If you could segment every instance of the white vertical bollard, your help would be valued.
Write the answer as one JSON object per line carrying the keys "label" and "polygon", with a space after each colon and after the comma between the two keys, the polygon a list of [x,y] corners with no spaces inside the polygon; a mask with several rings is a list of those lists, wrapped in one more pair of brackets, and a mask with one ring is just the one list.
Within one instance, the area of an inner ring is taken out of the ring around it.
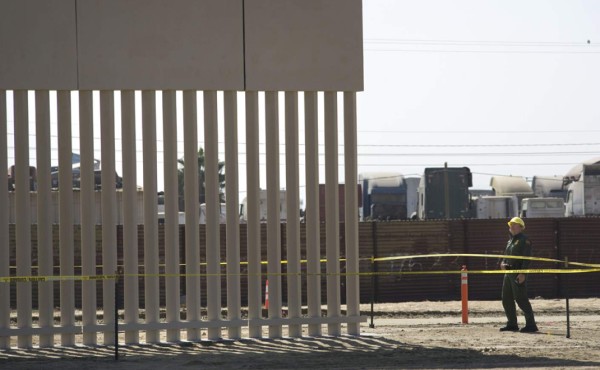
{"label": "white vertical bollard", "polygon": [[[268,91],[265,95],[266,143],[267,170],[267,279],[269,282],[269,295],[268,318],[273,319],[281,318],[281,309],[282,303],[281,290],[281,232],[280,209],[280,191],[279,130],[278,92]],[[269,325],[269,338],[280,338],[282,335],[282,325]]]}
{"label": "white vertical bollard", "polygon": [[[57,113],[58,119],[59,173],[59,207],[60,223],[59,227],[60,249],[60,275],[65,276],[74,276],[74,244],[73,221],[72,149],[71,110],[71,91],[57,91],[58,108]],[[60,282],[61,327],[71,327],[75,325],[75,292],[73,280],[65,280]],[[62,346],[71,346],[75,344],[75,336],[71,333],[61,333],[61,342]]]}
{"label": "white vertical bollard", "polygon": [[[311,318],[321,318],[321,295],[320,232],[319,199],[319,169],[318,134],[318,101],[316,92],[305,92],[305,143],[306,165],[306,238],[307,268],[307,286],[308,316]],[[321,336],[323,327],[319,324],[309,324],[308,329],[309,336]]]}
{"label": "white vertical bollard", "polygon": [[[146,324],[154,324],[159,322],[159,279],[157,275],[159,271],[157,212],[157,174],[156,133],[156,93],[152,90],[143,90],[142,95],[142,116],[143,155],[144,165],[143,169],[144,189],[143,203],[144,207],[144,246],[145,282],[145,298]],[[160,332],[155,329],[148,329],[146,333],[146,343],[156,343],[160,341]]]}
{"label": "white vertical bollard", "polygon": [[[52,223],[51,219],[52,211],[50,167],[51,152],[50,137],[50,111],[49,90],[37,90],[35,94],[36,114],[36,146],[37,168],[37,225],[38,275],[43,276],[53,275],[53,266]],[[54,327],[54,297],[53,290],[54,282],[38,282],[39,327],[47,329]],[[54,336],[50,334],[40,334],[39,347],[54,347]]]}
{"label": "white vertical bollard", "polygon": [[[124,281],[124,324],[135,324],[139,322],[139,277],[131,276],[139,273],[138,241],[137,198],[136,132],[135,111],[135,92],[130,90],[121,91],[121,115],[122,137],[123,185],[123,243]],[[139,330],[126,330],[125,335],[125,344],[139,344]]]}
{"label": "white vertical bollard", "polygon": [[[339,190],[338,167],[338,147],[337,96],[337,92],[325,92],[325,138],[326,206],[326,236],[327,296],[327,317],[338,317],[341,315],[340,304],[340,293],[339,238],[339,199],[338,194]],[[341,335],[341,325],[338,323],[328,324],[328,335],[337,336]]]}
{"label": "white vertical bollard", "polygon": [[[286,187],[287,215],[286,232],[287,262],[287,286],[288,318],[301,318],[301,312],[300,239],[300,232],[299,217],[300,213],[299,200],[299,161],[298,138],[298,92],[285,92],[285,133],[286,137],[285,141],[286,153]],[[302,329],[301,325],[289,325],[289,337],[302,337]]]}
{"label": "white vertical bollard", "polygon": [[[246,102],[246,131],[247,197],[246,209],[247,219],[247,241],[248,275],[248,320],[259,319],[262,317],[262,304],[261,299],[262,295],[261,282],[261,238],[259,204],[260,200],[259,175],[259,125],[258,102],[258,93],[254,91],[245,92]],[[249,338],[262,338],[262,327],[259,325],[249,325]]]}
{"label": "white vertical bollard", "polygon": [[[101,160],[102,167],[101,176],[102,231],[102,256],[103,274],[115,274],[117,266],[117,258],[116,211],[115,146],[114,111],[114,91],[110,90],[100,91]],[[103,280],[103,321],[107,326],[103,333],[103,341],[105,345],[114,345],[114,323],[116,319],[114,312],[115,300],[115,280]]]}
{"label": "white vertical bollard", "polygon": [[[185,243],[186,279],[186,305],[187,321],[196,322],[201,320],[200,301],[201,294],[200,273],[199,219],[198,170],[198,142],[197,119],[197,91],[183,91],[184,137],[184,178],[185,220]],[[199,341],[201,337],[200,329],[190,328],[187,331],[187,341]]]}
{"label": "white vertical bollard", "polygon": [[[93,119],[93,98],[92,91],[79,91],[79,114],[81,163],[80,170],[80,201],[81,223],[81,259],[83,275],[96,275],[96,246],[95,223],[95,189]],[[83,327],[97,324],[96,315],[97,305],[96,290],[97,282],[93,280],[82,281],[82,323]],[[97,345],[97,332],[83,332],[83,345]]]}
{"label": "white vertical bollard", "polygon": [[[7,187],[0,188],[0,276],[9,276],[10,270],[9,227],[9,205]],[[7,125],[7,106],[6,91],[0,89],[0,169],[8,168]],[[0,300],[0,330],[10,328],[10,299]],[[10,283],[0,283],[0,297],[10,297]],[[10,349],[10,337],[6,336],[0,336],[0,349]],[[6,171],[0,171],[0,183],[8,184],[8,176]]]}
{"label": "white vertical bollard", "polygon": [[[166,274],[171,275],[179,274],[179,237],[178,214],[177,169],[177,129],[176,106],[176,94],[174,90],[163,91],[163,129],[164,151],[164,185],[165,207],[165,238],[164,247],[166,270]],[[168,323],[175,323],[180,321],[180,285],[178,276],[171,276],[166,278],[166,319]],[[167,329],[167,342],[175,342],[180,340],[180,329]]]}
{"label": "white vertical bollard", "polygon": [[[353,317],[360,316],[359,278],[358,274],[359,270],[358,225],[358,206],[356,185],[358,181],[357,176],[357,133],[356,110],[356,92],[344,92],[344,132],[345,198],[345,229],[346,281],[346,293],[347,315]],[[348,323],[348,334],[353,335],[360,335],[360,323]]]}
{"label": "white vertical bollard", "polygon": [[[31,276],[30,202],[29,163],[28,104],[27,91],[15,90],[13,94],[14,98],[15,166],[16,230],[16,252],[17,276]],[[29,328],[32,324],[32,298],[30,282],[17,282],[17,328]],[[30,348],[32,344],[32,335],[19,335],[17,339],[17,347],[22,348]]]}
{"label": "white vertical bollard", "polygon": [[[237,91],[224,91],[225,149],[225,161],[226,165],[225,169],[227,178],[226,185],[226,213],[227,217],[226,230],[227,298],[227,319],[233,321],[241,320],[241,296],[240,267],[240,246],[239,223],[239,202],[238,155],[237,95]],[[237,339],[241,338],[241,327],[237,326],[232,326],[228,328],[228,339]]]}
{"label": "white vertical bollard", "polygon": [[[205,165],[205,179],[206,185],[205,189],[206,211],[206,239],[207,285],[207,314],[209,322],[221,320],[221,287],[220,264],[220,211],[218,168],[218,128],[217,105],[217,91],[204,91]],[[221,339],[221,328],[208,328],[208,340],[217,340]]]}

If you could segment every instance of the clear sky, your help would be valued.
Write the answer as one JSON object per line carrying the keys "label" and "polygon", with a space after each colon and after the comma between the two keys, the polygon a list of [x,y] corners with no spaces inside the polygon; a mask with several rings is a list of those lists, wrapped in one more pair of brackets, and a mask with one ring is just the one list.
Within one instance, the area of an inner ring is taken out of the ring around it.
{"label": "clear sky", "polygon": [[[469,166],[474,173],[474,188],[488,189],[491,175],[563,175],[575,164],[600,154],[600,1],[552,0],[457,0],[363,0],[365,91],[358,94],[358,172],[391,171],[414,177],[421,174],[426,166]],[[240,151],[240,201],[245,195],[245,150],[242,143]],[[138,183],[142,186],[141,122],[138,122]],[[73,151],[79,151],[76,105],[73,101]],[[243,98],[240,94],[239,139],[244,143]],[[121,175],[120,130],[117,116],[117,170]],[[100,129],[96,121],[96,158],[100,158]],[[162,150],[162,125],[158,109],[158,149]],[[14,163],[12,135],[9,135],[9,164]],[[12,132],[12,102],[9,98],[9,132]],[[183,153],[182,125],[179,121],[180,157]],[[261,187],[266,187],[265,165],[261,169]],[[304,184],[304,161],[302,157],[300,183]],[[158,187],[163,188],[162,170],[159,169]],[[199,145],[203,147],[203,132],[199,126]],[[224,159],[224,144],[220,143],[220,157]],[[52,152],[52,163],[57,164],[57,152]],[[35,149],[32,145],[30,158],[35,161]],[[52,146],[57,149],[57,141],[54,135]],[[320,177],[324,182],[324,169],[322,165]],[[158,163],[162,168],[162,151]],[[280,110],[283,127],[283,106]],[[199,109],[203,102],[199,95]],[[220,127],[220,141],[224,134]],[[303,145],[303,131],[299,141]],[[339,178],[343,182],[343,168]],[[115,111],[119,112],[118,99]]]}
{"label": "clear sky", "polygon": [[545,0],[531,1],[432,0],[416,1],[386,0],[366,0],[363,7],[364,29],[365,91],[359,95],[359,145],[383,144],[396,146],[360,146],[360,153],[389,153],[388,156],[360,156],[359,171],[392,169],[405,174],[421,174],[425,165],[469,166],[474,173],[474,188],[489,188],[490,174],[519,175],[530,177],[534,175],[562,175],[576,163],[600,154],[600,1]]}

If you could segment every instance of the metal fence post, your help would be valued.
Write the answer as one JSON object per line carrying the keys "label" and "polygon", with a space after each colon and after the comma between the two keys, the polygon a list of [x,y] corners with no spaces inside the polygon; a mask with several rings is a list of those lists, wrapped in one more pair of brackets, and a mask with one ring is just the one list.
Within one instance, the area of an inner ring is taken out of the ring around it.
{"label": "metal fence post", "polygon": [[[568,278],[567,274],[565,274],[564,283],[563,287],[566,301],[566,315],[567,331],[566,338],[570,338],[571,337],[570,332],[570,309],[569,304],[568,287],[567,282]],[[565,257],[565,268],[567,269],[569,268],[568,257]]]}

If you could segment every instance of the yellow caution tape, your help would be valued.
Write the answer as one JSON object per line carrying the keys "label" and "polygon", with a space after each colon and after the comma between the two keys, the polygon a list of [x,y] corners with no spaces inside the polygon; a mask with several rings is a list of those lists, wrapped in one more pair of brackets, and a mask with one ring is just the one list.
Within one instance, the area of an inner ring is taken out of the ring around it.
{"label": "yellow caution tape", "polygon": [[[440,253],[438,254],[408,255],[403,255],[383,257],[374,258],[372,257],[365,257],[357,259],[360,261],[381,262],[397,260],[423,258],[456,257],[475,257],[484,258],[515,259],[537,261],[563,264],[567,261],[548,258],[521,256],[512,256],[496,254],[475,254],[453,253]],[[568,265],[595,268],[600,268],[600,264],[595,264],[575,262],[568,262]],[[279,264],[289,264],[288,260],[282,260]],[[242,261],[239,265],[248,265],[249,261]],[[260,265],[267,265],[269,261],[260,261]],[[300,260],[300,264],[306,264],[308,260]],[[207,262],[201,262],[199,266],[207,266]],[[220,262],[220,266],[226,266],[228,262]],[[319,262],[323,263],[327,262],[327,259],[320,259]],[[96,265],[95,268],[102,268],[104,265]],[[32,266],[32,269],[38,269],[40,266]],[[348,260],[343,258],[338,261],[343,262]],[[166,267],[166,264],[160,264],[159,267]],[[138,265],[138,268],[143,268],[145,265]],[[16,266],[10,266],[10,269],[16,269]],[[82,268],[82,266],[74,266],[74,268]],[[179,266],[188,266],[185,264],[179,264]],[[61,266],[53,266],[53,268],[58,268]],[[118,267],[123,267],[123,265],[118,265]]]}
{"label": "yellow caution tape", "polygon": [[384,275],[412,275],[445,274],[460,274],[464,273],[471,274],[499,274],[514,273],[543,274],[563,274],[586,273],[600,272],[600,269],[525,269],[523,270],[482,270],[462,271],[458,270],[440,271],[401,271],[379,272],[373,272],[355,273],[361,276]]}
{"label": "yellow caution tape", "polygon": [[60,281],[64,281],[79,280],[83,281],[94,280],[108,280],[115,279],[119,276],[117,275],[64,275],[60,276],[24,276],[4,277],[0,277],[0,282],[39,282]]}
{"label": "yellow caution tape", "polygon": [[[247,265],[250,263],[247,261],[242,261],[239,265]],[[286,260],[282,260],[279,264],[287,264],[290,263]],[[308,260],[300,260],[300,264],[304,264],[308,263]],[[267,265],[269,261],[259,261],[263,265]],[[205,262],[203,262],[198,264],[201,266],[205,266],[209,265]],[[220,262],[219,264],[222,266],[226,266],[228,262]],[[41,266],[32,266],[31,269],[39,269]],[[328,261],[325,259],[320,259],[319,262],[324,263]],[[345,257],[338,260],[341,262],[345,262],[346,261]],[[75,269],[80,269],[84,267],[83,266],[74,266]],[[95,265],[95,268],[103,268],[103,265]],[[17,266],[9,266],[10,269],[17,269]],[[362,258],[359,260],[371,260],[371,258]],[[159,267],[166,267],[166,264],[159,264]],[[60,266],[52,266],[52,268],[56,269],[60,268]],[[144,265],[138,265],[137,268],[144,268]],[[187,264],[180,263],[179,266],[187,266]],[[123,265],[118,265],[118,267],[123,267]]]}
{"label": "yellow caution tape", "polygon": [[[458,270],[448,270],[444,271],[407,271],[338,273],[311,273],[305,272],[291,273],[287,272],[250,274],[246,273],[209,273],[187,274],[123,274],[119,275],[113,274],[96,275],[50,276],[24,276],[0,277],[0,282],[35,282],[77,280],[87,281],[92,280],[113,280],[119,277],[204,277],[214,276],[216,277],[233,276],[317,276],[330,276],[334,275],[345,276],[374,276],[397,275],[423,275],[446,274],[459,274],[465,272]],[[512,256],[492,254],[475,254],[443,253],[441,254],[409,255],[372,258],[360,258],[359,260],[374,262],[378,262],[422,258],[463,257],[492,258],[505,258],[538,261],[564,264],[567,261],[547,258],[520,256]],[[510,270],[471,270],[466,272],[470,274],[495,274],[518,273],[543,274],[567,274],[600,272],[600,264],[595,264],[572,262],[568,262],[568,265],[590,267],[586,269],[532,269]],[[268,261],[261,261],[261,264],[268,264]],[[318,262],[328,262],[325,258]],[[301,263],[307,263],[307,260],[301,260]],[[285,264],[289,261],[281,261],[281,264]],[[243,266],[249,262],[241,262]],[[224,261],[221,265],[227,265]],[[347,259],[340,259],[341,262]]]}
{"label": "yellow caution tape", "polygon": [[[40,282],[82,280],[80,281],[101,280],[114,280],[120,277],[123,278],[132,277],[136,278],[147,277],[167,278],[198,277],[253,276],[359,276],[382,276],[405,275],[430,275],[453,274],[462,274],[466,271],[454,270],[444,270],[442,271],[400,271],[378,272],[357,272],[329,273],[325,272],[319,273],[310,273],[304,272],[292,273],[286,272],[253,274],[241,273],[209,273],[187,274],[134,274],[112,275],[74,276],[30,276],[0,277],[0,283],[21,282]],[[496,274],[517,273],[540,274],[564,274],[587,273],[595,273],[600,272],[600,269],[527,269],[523,270],[477,270],[467,271],[468,274]]]}
{"label": "yellow caution tape", "polygon": [[[491,258],[514,259],[559,263],[565,263],[564,260],[536,257],[504,255],[494,254],[468,254],[452,253],[444,254],[439,254],[413,255],[372,258],[370,261],[377,262],[408,259],[423,258],[446,257],[470,257]],[[569,265],[587,267],[596,268],[600,268],[600,264],[595,264],[572,262],[568,262]]]}

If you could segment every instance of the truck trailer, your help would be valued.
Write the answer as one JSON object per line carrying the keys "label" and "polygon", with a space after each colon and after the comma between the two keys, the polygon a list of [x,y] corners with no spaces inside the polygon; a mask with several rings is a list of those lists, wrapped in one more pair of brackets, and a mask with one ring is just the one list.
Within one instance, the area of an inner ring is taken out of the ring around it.
{"label": "truck trailer", "polygon": [[472,185],[472,174],[468,167],[446,167],[426,168],[420,182],[418,195],[419,199],[418,208],[418,213],[419,219],[437,219],[468,218],[472,217],[472,212],[469,189]]}
{"label": "truck trailer", "polygon": [[533,190],[524,177],[518,176],[493,176],[491,179],[490,185],[494,191],[496,196],[506,196],[515,197],[518,205],[517,215],[521,213],[522,200],[526,198],[535,198],[536,196]]}
{"label": "truck trailer", "polygon": [[564,178],[564,185],[567,190],[567,196],[565,216],[596,216],[600,215],[600,157],[597,163],[589,164],[581,164],[572,169]]}
{"label": "truck trailer", "polygon": [[481,219],[510,218],[515,217],[518,213],[518,206],[516,197],[506,196],[482,196],[475,199],[475,206],[476,218]]}
{"label": "truck trailer", "polygon": [[565,204],[562,198],[552,197],[546,197],[542,198],[526,198],[522,200],[520,217],[537,218],[554,218],[563,217],[565,212]]}
{"label": "truck trailer", "polygon": [[386,172],[377,172],[373,173],[364,173],[359,175],[359,182],[362,188],[363,199],[361,210],[361,221],[374,220],[395,220],[407,218],[407,189],[404,177],[400,173]]}

